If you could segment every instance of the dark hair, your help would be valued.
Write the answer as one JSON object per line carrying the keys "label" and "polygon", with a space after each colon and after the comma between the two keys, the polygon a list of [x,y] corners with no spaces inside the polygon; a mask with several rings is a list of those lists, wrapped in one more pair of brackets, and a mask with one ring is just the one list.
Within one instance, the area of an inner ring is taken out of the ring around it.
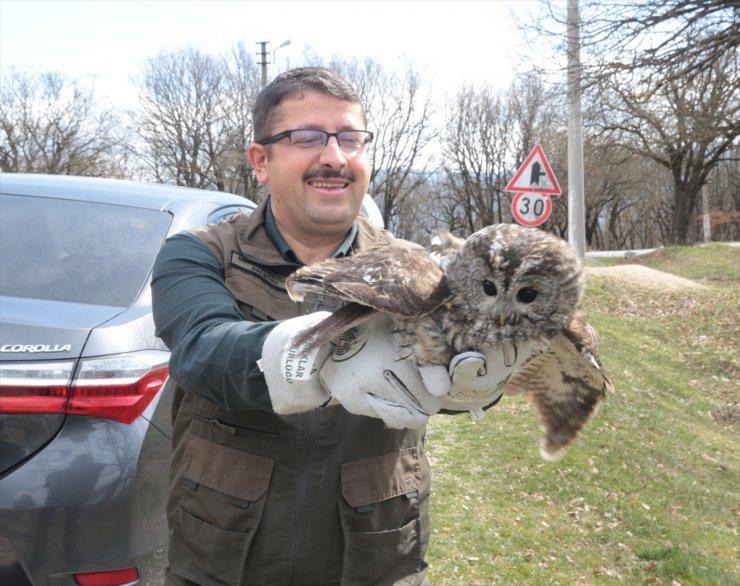
{"label": "dark hair", "polygon": [[[316,91],[345,101],[362,105],[360,98],[351,84],[345,79],[336,73],[328,69],[320,67],[303,67],[289,70],[279,75],[262,89],[257,96],[252,112],[254,136],[255,142],[265,139],[269,134],[276,117],[278,107],[284,99],[289,98],[302,97],[304,91],[309,90]],[[363,118],[365,113],[363,107]]]}

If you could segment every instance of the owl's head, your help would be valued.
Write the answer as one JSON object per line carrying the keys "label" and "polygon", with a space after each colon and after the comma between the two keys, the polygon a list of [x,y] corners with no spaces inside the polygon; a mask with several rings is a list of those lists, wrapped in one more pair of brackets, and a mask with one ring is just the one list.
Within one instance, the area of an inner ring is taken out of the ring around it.
{"label": "owl's head", "polygon": [[485,228],[470,236],[447,268],[446,274],[451,293],[448,314],[455,331],[465,330],[461,338],[452,342],[459,350],[464,347],[475,348],[503,341],[515,342],[538,336],[552,337],[570,322],[582,299],[584,280],[583,270],[576,253],[566,241],[539,229],[510,224],[497,224]]}

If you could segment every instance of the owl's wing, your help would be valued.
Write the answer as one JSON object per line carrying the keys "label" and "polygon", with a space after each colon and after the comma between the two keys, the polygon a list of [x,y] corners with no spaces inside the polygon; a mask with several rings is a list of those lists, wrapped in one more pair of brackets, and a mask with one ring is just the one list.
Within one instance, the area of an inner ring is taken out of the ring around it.
{"label": "owl's wing", "polygon": [[301,268],[287,278],[286,287],[292,299],[300,302],[307,292],[321,293],[350,302],[354,302],[399,317],[417,317],[428,314],[441,305],[449,294],[443,271],[426,250],[420,247],[382,247],[346,257],[332,259]]}
{"label": "owl's wing", "polygon": [[429,249],[430,254],[441,267],[445,269],[465,243],[465,240],[457,237],[448,231],[440,231],[433,232]]}
{"label": "owl's wing", "polygon": [[292,299],[300,302],[308,291],[339,298],[349,303],[305,333],[299,341],[309,348],[320,345],[337,337],[349,329],[362,323],[378,311],[402,318],[413,318],[428,314],[438,308],[450,294],[443,271],[426,250],[420,247],[386,247],[369,250],[352,256],[332,259],[301,268],[287,279],[286,287]]}
{"label": "owl's wing", "polygon": [[560,458],[596,410],[597,406],[613,388],[612,382],[592,351],[565,334],[559,334],[551,342],[547,349],[530,357],[519,372],[513,376],[506,388],[506,394],[522,393],[539,413],[543,432],[540,450],[544,459],[553,461]]}

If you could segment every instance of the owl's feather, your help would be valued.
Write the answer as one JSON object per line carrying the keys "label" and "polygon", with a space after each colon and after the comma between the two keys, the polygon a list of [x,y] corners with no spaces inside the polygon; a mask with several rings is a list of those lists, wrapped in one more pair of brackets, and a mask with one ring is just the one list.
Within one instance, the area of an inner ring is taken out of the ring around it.
{"label": "owl's feather", "polygon": [[510,380],[505,389],[507,395],[521,393],[540,415],[543,438],[539,447],[543,458],[552,461],[559,459],[594,413],[597,406],[614,387],[594,354],[583,347],[579,349],[569,337],[563,334],[554,338],[547,349],[530,357],[518,372]]}
{"label": "owl's feather", "polygon": [[332,259],[300,269],[288,279],[287,288],[292,300],[301,301],[307,292],[318,292],[349,302],[330,317],[306,332],[297,342],[309,346],[318,346],[328,342],[350,329],[359,325],[378,311],[390,314],[398,318],[417,318],[435,311],[450,294],[443,271],[423,247],[394,247],[371,249],[352,256]]}
{"label": "owl's feather", "polygon": [[512,377],[506,389],[507,394],[521,393],[539,412],[544,433],[541,449],[543,457],[556,460],[575,438],[613,384],[596,358],[597,336],[579,310],[584,284],[583,270],[573,249],[563,240],[538,229],[500,223],[483,229],[463,240],[446,233],[435,235],[429,249],[392,247],[378,248],[349,257],[333,259],[300,269],[288,278],[287,289],[293,299],[300,300],[309,291],[337,297],[349,303],[309,331],[301,341],[311,346],[324,344],[380,312],[393,315],[397,338],[419,364],[448,364],[454,355],[469,350],[482,351],[506,344],[535,341],[538,349]]}

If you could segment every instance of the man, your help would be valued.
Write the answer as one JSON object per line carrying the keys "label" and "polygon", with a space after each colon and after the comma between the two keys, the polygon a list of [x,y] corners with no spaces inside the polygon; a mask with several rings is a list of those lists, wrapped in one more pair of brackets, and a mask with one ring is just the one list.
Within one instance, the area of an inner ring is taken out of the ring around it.
{"label": "man", "polygon": [[[238,214],[229,221],[174,236],[165,243],[155,265],[152,287],[156,331],[172,351],[170,373],[175,385],[173,411],[173,451],[168,515],[170,542],[166,584],[296,586],[426,584],[426,553],[429,535],[429,470],[423,451],[425,417],[446,405],[428,391],[423,372],[399,358],[391,331],[371,331],[358,357],[336,368],[343,372],[367,372],[362,385],[348,386],[340,374],[320,374],[331,347],[307,357],[291,346],[293,336],[339,305],[335,300],[314,297],[297,304],[287,298],[284,278],[302,265],[372,247],[409,245],[357,216],[369,184],[370,170],[365,145],[372,139],[359,98],[347,81],[322,68],[300,68],[281,75],[259,93],[253,113],[255,139],[247,153],[260,182],[268,185],[270,198],[250,215]],[[385,417],[366,404],[379,398],[394,413]],[[401,384],[387,386],[384,370]],[[485,407],[499,396],[488,394]]]}

